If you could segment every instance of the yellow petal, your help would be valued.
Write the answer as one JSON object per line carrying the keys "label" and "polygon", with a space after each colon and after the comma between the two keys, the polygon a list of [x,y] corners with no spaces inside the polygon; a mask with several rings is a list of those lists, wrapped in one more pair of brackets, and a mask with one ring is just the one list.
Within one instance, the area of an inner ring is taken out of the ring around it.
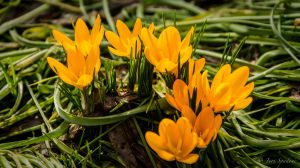
{"label": "yellow petal", "polygon": [[234,87],[233,94],[236,94],[240,92],[240,91],[246,83],[248,79],[249,75],[249,68],[245,66],[244,66],[242,67],[241,67],[235,70],[228,78],[228,82],[230,82],[232,87],[233,89]]}
{"label": "yellow petal", "polygon": [[81,76],[80,77],[76,83],[77,87],[81,89],[82,88],[87,86],[92,82],[93,78],[93,76],[85,74]]}
{"label": "yellow petal", "polygon": [[160,48],[161,52],[163,52],[165,57],[172,61],[173,62],[178,62],[178,59],[181,40],[180,35],[178,31],[175,27],[171,26],[163,30],[160,35],[158,41],[158,45]]}
{"label": "yellow petal", "polygon": [[235,110],[243,109],[247,107],[252,101],[253,100],[252,97],[249,97],[236,103],[234,109]]}
{"label": "yellow petal", "polygon": [[185,157],[183,158],[176,158],[176,160],[179,160],[177,161],[182,162],[188,164],[192,164],[196,162],[197,162],[198,158],[199,160],[199,155],[197,154],[190,154]]}
{"label": "yellow petal", "polygon": [[83,73],[85,65],[85,59],[83,55],[78,51],[80,50],[76,50],[77,49],[73,50],[69,50],[67,53],[67,61],[68,69],[69,69],[78,77]]}
{"label": "yellow petal", "polygon": [[101,26],[101,20],[99,15],[97,15],[97,17],[93,26],[91,33],[91,41],[93,44],[94,45],[99,46],[103,38],[104,32],[104,28],[102,24]]}
{"label": "yellow petal", "polygon": [[64,82],[74,86],[75,82],[77,79],[77,78],[69,69],[59,62],[54,59],[50,57],[47,57],[47,60],[50,67]]}
{"label": "yellow petal", "polygon": [[88,74],[92,76],[94,76],[93,72],[96,72],[96,64],[100,57],[100,48],[97,46],[96,46],[92,48],[87,57],[85,63],[86,61],[85,67],[86,65],[86,74]]}
{"label": "yellow petal", "polygon": [[[225,82],[224,81],[229,77],[231,70],[231,66],[229,64],[225,64],[227,65],[222,66],[218,72],[217,73],[212,82],[211,89],[214,92],[217,87],[221,84]],[[229,82],[231,82],[230,80]]]}
{"label": "yellow petal", "polygon": [[181,48],[183,48],[188,47],[190,43],[190,39],[194,31],[194,27],[191,27],[191,28],[184,39],[183,40],[181,44]]}
{"label": "yellow petal", "polygon": [[181,114],[182,112],[182,116],[187,118],[191,124],[192,125],[194,125],[195,124],[196,116],[193,110],[188,106],[184,106],[182,109]]}
{"label": "yellow petal", "polygon": [[184,81],[183,81],[179,79],[178,79],[174,82],[173,87],[174,97],[176,102],[180,109],[180,111],[182,110],[183,106],[189,106],[189,99],[188,92],[188,88]]}
{"label": "yellow petal", "polygon": [[207,146],[204,141],[200,136],[198,139],[198,142],[197,147],[202,149],[207,147]]}
{"label": "yellow petal", "polygon": [[184,157],[189,154],[194,150],[198,143],[198,137],[196,133],[191,131],[191,130],[190,126],[186,131],[187,131],[183,139],[182,148],[180,153],[179,156]]}
{"label": "yellow petal", "polygon": [[208,104],[210,100],[211,100],[210,89],[210,88],[207,76],[207,73],[209,72],[205,71],[202,76],[202,80],[200,81],[202,81],[202,85],[204,94],[206,97]]}
{"label": "yellow petal", "polygon": [[138,36],[141,32],[142,27],[142,23],[140,18],[137,18],[133,29],[133,33],[131,33],[135,36]]}
{"label": "yellow petal", "polygon": [[219,114],[215,117],[214,122],[214,128],[213,126],[214,134],[213,141],[216,139],[218,132],[222,124],[222,118],[220,114]]}
{"label": "yellow petal", "polygon": [[70,39],[64,34],[59,31],[54,29],[52,32],[53,35],[56,41],[61,45],[64,43],[67,43],[69,45],[74,45],[72,40]]}
{"label": "yellow petal", "polygon": [[177,105],[176,101],[175,101],[174,97],[173,97],[167,93],[165,96],[165,97],[167,101],[170,105],[178,110],[180,110],[180,109]]}
{"label": "yellow petal", "polygon": [[180,64],[181,66],[189,60],[191,56],[192,52],[192,46],[185,48],[180,51]]}
{"label": "yellow petal", "polygon": [[145,135],[145,138],[149,146],[156,152],[160,150],[166,150],[166,146],[163,139],[160,136],[153,132],[149,131],[147,131]]}
{"label": "yellow petal", "polygon": [[126,53],[127,51],[123,44],[122,44],[120,39],[114,32],[110,31],[106,31],[105,34],[106,38],[111,44],[115,49]]}
{"label": "yellow petal", "polygon": [[111,47],[108,47],[109,51],[113,54],[119,56],[125,57],[129,58],[129,54],[126,52],[122,52],[124,51],[117,50]]}
{"label": "yellow petal", "polygon": [[126,40],[124,39],[129,38],[131,37],[131,33],[129,29],[125,23],[118,19],[116,25],[117,30],[121,40]]}
{"label": "yellow petal", "polygon": [[161,138],[165,141],[167,141],[166,131],[167,133],[168,129],[167,131],[167,125],[172,124],[174,125],[175,124],[173,120],[166,118],[164,118],[159,124],[158,131]]}
{"label": "yellow petal", "polygon": [[215,102],[211,102],[215,105],[217,104],[218,105],[224,105],[229,104],[232,96],[232,89],[233,89],[235,88],[230,88],[229,84],[225,83],[223,84],[221,84],[218,86],[213,94],[214,99],[212,100]]}
{"label": "yellow petal", "polygon": [[239,100],[247,98],[252,91],[253,91],[254,87],[254,82],[252,82],[248,84],[236,95],[237,99],[239,99]]}
{"label": "yellow petal", "polygon": [[174,63],[167,59],[164,59],[160,61],[159,62],[156,66],[155,68],[160,72],[164,73],[165,72],[174,72],[172,71],[177,70],[177,64]]}
{"label": "yellow petal", "polygon": [[90,41],[90,37],[89,30],[87,26],[84,21],[80,18],[79,18],[76,23],[75,28],[75,40],[78,45],[81,45],[85,40],[85,42],[89,42]]}
{"label": "yellow petal", "polygon": [[194,128],[199,136],[202,133],[207,129],[211,128],[213,124],[214,120],[214,114],[211,108],[210,107],[206,107],[208,108],[203,109],[198,115],[196,119]]}
{"label": "yellow petal", "polygon": [[153,32],[155,28],[155,26],[153,22],[149,25],[148,30],[151,32],[149,33],[153,33]]}
{"label": "yellow petal", "polygon": [[175,154],[176,153],[178,152],[178,145],[181,145],[180,142],[182,143],[182,139],[180,135],[179,129],[175,123],[174,122],[172,123],[168,123],[170,124],[166,125],[166,129],[167,131],[165,132],[167,140],[167,146],[170,152]]}
{"label": "yellow petal", "polygon": [[195,71],[196,73],[200,73],[203,68],[205,64],[205,58],[202,58],[196,61],[195,62]]}

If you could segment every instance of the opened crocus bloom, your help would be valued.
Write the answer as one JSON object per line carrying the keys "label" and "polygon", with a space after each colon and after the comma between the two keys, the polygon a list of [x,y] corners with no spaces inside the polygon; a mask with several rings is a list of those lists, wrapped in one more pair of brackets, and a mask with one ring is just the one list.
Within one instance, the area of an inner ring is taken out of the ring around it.
{"label": "opened crocus bloom", "polygon": [[148,131],[145,136],[147,142],[152,149],[163,159],[168,161],[172,161],[176,160],[184,163],[191,164],[195,163],[198,159],[200,155],[191,153],[196,146],[198,142],[196,133],[192,131],[192,127],[188,119],[184,117],[182,117],[177,120],[176,124],[173,120],[168,119],[164,119],[160,122],[159,127],[159,135],[153,132]]}
{"label": "opened crocus bloom", "polygon": [[99,60],[100,51],[99,47],[93,47],[87,56],[85,56],[78,50],[73,51],[69,51],[67,54],[67,67],[62,64],[56,60],[50,57],[47,57],[47,59],[48,63],[51,68],[64,82],[74,86],[80,89],[81,89],[87,86],[92,82],[94,75],[94,74],[99,73],[98,72],[100,68],[100,58]]}
{"label": "opened crocus bloom", "polygon": [[198,142],[197,147],[200,148],[206,148],[208,144],[212,141],[214,141],[217,136],[217,135],[222,123],[222,118],[220,114],[215,115],[211,108],[209,107],[204,108],[198,115],[197,118],[194,112],[190,107],[186,106],[185,106],[182,111],[182,116],[187,117],[193,126],[193,131],[197,134],[198,138]]}
{"label": "opened crocus bloom", "polygon": [[141,19],[137,18],[132,32],[130,32],[130,31],[126,24],[120,20],[117,20],[116,26],[118,33],[118,35],[111,31],[106,31],[105,34],[107,40],[111,43],[112,47],[108,46],[109,51],[115,55],[130,58],[130,57],[135,58],[135,57],[141,50],[141,43],[139,37],[142,28],[142,24]]}
{"label": "opened crocus bloom", "polygon": [[241,67],[237,69],[231,73],[231,67],[228,63],[220,68],[213,80],[210,87],[207,77],[207,71],[204,72],[202,76],[202,85],[205,97],[203,99],[203,105],[204,107],[208,106],[212,107],[213,111],[216,112],[228,111],[233,110],[237,110],[245,108],[252,102],[252,97],[248,97],[254,88],[254,83],[252,82],[246,85],[245,85],[248,79],[249,75],[249,68],[245,66]]}
{"label": "opened crocus bloom", "polygon": [[65,82],[78,88],[81,89],[89,85],[93,79],[94,74],[98,73],[101,64],[100,59],[100,49],[99,47],[103,37],[104,29],[102,25],[100,25],[101,21],[98,15],[97,18],[90,34],[90,33],[85,23],[82,19],[78,19],[75,26],[75,41],[73,41],[65,35],[57,30],[53,30],[53,36],[61,46],[62,44],[67,54],[67,66],[65,66],[51,57],[47,58],[48,63],[53,71]]}
{"label": "opened crocus bloom", "polygon": [[174,27],[170,26],[163,30],[160,35],[158,40],[149,29],[143,28],[141,32],[141,38],[145,47],[144,53],[149,62],[154,65],[158,72],[169,72],[173,74],[177,75],[178,67],[178,61],[180,61],[180,67],[191,57],[192,51],[192,47],[190,44],[190,39],[194,30],[193,26],[187,34],[185,38],[181,42],[180,32]]}
{"label": "opened crocus bloom", "polygon": [[90,33],[88,28],[84,21],[80,18],[77,21],[75,25],[75,31],[74,33],[75,37],[75,41],[73,41],[64,34],[57,30],[53,30],[53,35],[57,42],[63,46],[67,53],[70,51],[75,52],[76,52],[76,48],[85,56],[87,56],[90,52],[90,50],[94,47],[99,47],[104,35],[104,28],[102,24],[101,26],[101,20],[99,15],[98,15],[93,26],[91,33]]}

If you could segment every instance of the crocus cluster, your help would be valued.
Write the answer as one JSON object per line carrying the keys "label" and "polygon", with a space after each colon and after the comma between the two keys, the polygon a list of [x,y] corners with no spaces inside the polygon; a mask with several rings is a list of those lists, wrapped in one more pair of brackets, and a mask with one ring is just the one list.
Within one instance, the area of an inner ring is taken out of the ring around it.
{"label": "crocus cluster", "polygon": [[[111,45],[108,48],[112,54],[130,59],[134,59],[143,52],[148,61],[154,66],[156,71],[162,73],[168,72],[178,78],[178,69],[181,69],[184,64],[188,65],[187,83],[180,79],[176,79],[173,84],[173,95],[169,94],[165,96],[168,103],[181,113],[181,117],[176,121],[166,118],[161,121],[158,128],[158,134],[148,131],[145,136],[148,144],[162,159],[169,161],[177,161],[189,164],[195,163],[198,159],[199,155],[193,152],[196,147],[201,148],[206,148],[210,142],[215,140],[222,123],[222,119],[221,112],[244,109],[253,101],[249,96],[254,87],[254,82],[246,84],[249,76],[249,68],[244,66],[232,71],[229,64],[222,66],[216,74],[211,83],[208,81],[208,71],[201,72],[205,64],[205,59],[194,60],[192,57],[192,46],[190,43],[194,30],[193,26],[182,40],[177,28],[172,26],[166,27],[160,34],[158,38],[153,34],[155,28],[153,23],[148,27],[143,27],[140,19],[136,19],[132,32],[120,19],[116,22],[117,33],[110,31],[105,32],[106,38]],[[64,47],[67,55],[67,67],[49,56],[47,59],[49,64],[52,69],[64,82],[81,89],[89,85],[100,68],[100,46],[104,33],[104,29],[98,16],[90,33],[83,19],[78,19],[75,25],[75,40],[73,41],[65,35],[57,30],[53,30],[54,37],[58,43]]]}

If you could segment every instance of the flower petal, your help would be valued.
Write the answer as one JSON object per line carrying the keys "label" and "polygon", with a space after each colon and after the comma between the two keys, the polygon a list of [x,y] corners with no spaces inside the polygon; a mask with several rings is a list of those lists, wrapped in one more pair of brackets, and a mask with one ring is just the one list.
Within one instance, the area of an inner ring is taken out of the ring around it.
{"label": "flower petal", "polygon": [[222,66],[215,76],[212,82],[211,89],[214,93],[216,89],[220,84],[221,84],[229,77],[231,70],[231,66],[229,64],[225,64],[227,65]]}
{"label": "flower petal", "polygon": [[199,158],[199,155],[197,154],[190,154],[185,157],[183,158],[176,158],[176,160],[179,160],[177,161],[182,162],[188,164],[192,164],[196,162]]}
{"label": "flower petal", "polygon": [[252,101],[253,100],[252,97],[249,97],[236,103],[234,109],[235,110],[243,109],[247,107]]}
{"label": "flower petal", "polygon": [[97,17],[93,26],[91,33],[91,43],[95,46],[99,46],[103,38],[104,32],[104,28],[102,24],[101,26],[101,20],[99,15],[97,15]]}
{"label": "flower petal", "polygon": [[140,18],[137,18],[133,29],[133,33],[132,34],[137,37],[141,32],[142,27],[142,23]]}
{"label": "flower petal", "polygon": [[50,57],[47,57],[47,60],[50,67],[63,81],[69,84],[74,86],[74,82],[78,79],[77,78],[74,74],[73,72],[72,72],[66,67],[62,64],[56,60]]}
{"label": "flower petal", "polygon": [[117,30],[121,40],[126,40],[124,39],[129,38],[131,37],[131,33],[129,29],[125,23],[118,19],[116,25]]}
{"label": "flower petal", "polygon": [[208,129],[212,128],[214,120],[214,114],[211,108],[210,107],[206,107],[208,108],[203,109],[198,115],[195,122],[194,128],[196,131],[198,135],[198,136],[204,133],[205,130]]}
{"label": "flower petal", "polygon": [[77,87],[81,89],[82,88],[87,86],[92,82],[93,78],[93,76],[85,74],[81,76],[80,77],[76,83]]}
{"label": "flower petal", "polygon": [[180,110],[179,107],[178,107],[176,102],[173,96],[172,96],[167,93],[165,96],[165,97],[167,101],[170,105],[178,110]]}
{"label": "flower petal", "polygon": [[116,50],[119,50],[123,52],[127,52],[126,48],[125,48],[121,42],[121,40],[114,32],[110,31],[106,31],[105,34],[106,38]]}
{"label": "flower petal", "polygon": [[59,31],[54,29],[52,32],[53,35],[56,41],[61,45],[64,43],[67,43],[69,45],[74,45],[73,41],[64,34]]}
{"label": "flower petal", "polygon": [[188,106],[185,106],[183,107],[181,112],[183,117],[186,117],[189,121],[191,125],[194,125],[195,124],[196,116],[193,110]]}

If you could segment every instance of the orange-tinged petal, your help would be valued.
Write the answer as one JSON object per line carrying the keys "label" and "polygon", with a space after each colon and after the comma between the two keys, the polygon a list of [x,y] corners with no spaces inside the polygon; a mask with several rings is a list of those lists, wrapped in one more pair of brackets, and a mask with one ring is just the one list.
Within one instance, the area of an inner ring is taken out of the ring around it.
{"label": "orange-tinged petal", "polygon": [[[221,84],[229,77],[231,70],[231,66],[229,64],[225,64],[227,65],[222,66],[218,72],[217,73],[212,82],[211,89],[214,92],[217,87]],[[230,80],[229,82],[231,82]]]}
{"label": "orange-tinged petal", "polygon": [[233,89],[233,94],[238,94],[239,92],[246,83],[248,79],[249,75],[249,68],[245,66],[244,66],[242,67],[241,67],[235,70],[228,78],[228,82],[230,82]]}
{"label": "orange-tinged petal", "polygon": [[175,158],[174,154],[172,154],[166,151],[160,150],[156,152],[158,153],[157,154],[163,159],[167,161],[174,161],[175,159]]}
{"label": "orange-tinged petal", "polygon": [[149,33],[153,33],[155,28],[155,26],[153,22],[149,25],[148,30],[151,32]]}
{"label": "orange-tinged petal", "polygon": [[182,141],[179,130],[176,124],[176,123],[173,122],[166,125],[166,129],[169,131],[165,132],[167,140],[167,144],[169,151],[175,154],[176,152],[177,154],[178,148],[177,150],[178,145],[182,145],[178,143],[181,141],[182,143]]}
{"label": "orange-tinged petal", "polygon": [[138,36],[141,32],[142,27],[142,23],[140,18],[137,18],[133,29],[133,33],[131,33],[135,36]]}
{"label": "orange-tinged petal", "polygon": [[248,97],[251,92],[253,91],[254,87],[254,82],[252,82],[248,84],[239,92],[241,93],[238,93],[237,98],[238,96],[238,100],[244,99]]}
{"label": "orange-tinged petal", "polygon": [[206,97],[207,101],[210,101],[211,97],[210,92],[210,88],[207,76],[207,73],[209,72],[205,71],[202,76],[202,85],[204,94]]}
{"label": "orange-tinged petal", "polygon": [[164,59],[159,62],[158,63],[155,68],[160,72],[173,72],[171,71],[176,70],[177,66],[178,65],[174,63],[167,59]]}
{"label": "orange-tinged petal", "polygon": [[194,150],[198,143],[198,137],[196,133],[195,132],[191,132],[191,128],[189,127],[185,136],[184,137],[182,144],[182,149],[180,155],[180,156],[184,157],[190,153]]}
{"label": "orange-tinged petal", "polygon": [[128,54],[129,55],[127,52],[122,52],[124,51],[117,50],[111,47],[108,47],[109,51],[113,54],[119,56],[128,57],[129,58]]}
{"label": "orange-tinged petal", "polygon": [[99,72],[101,64],[101,59],[99,58],[96,63],[95,68],[95,74],[97,74]]}
{"label": "orange-tinged petal", "polygon": [[222,118],[220,114],[219,114],[215,117],[214,122],[214,127],[213,125],[214,134],[213,141],[216,139],[218,132],[222,124]]}
{"label": "orange-tinged petal", "polygon": [[237,110],[246,108],[252,101],[253,100],[252,97],[249,97],[236,103],[234,107],[234,110]]}
{"label": "orange-tinged petal", "polygon": [[188,47],[190,43],[190,39],[194,31],[194,27],[191,27],[191,28],[184,39],[183,40],[181,44],[181,48],[183,48]]}
{"label": "orange-tinged petal", "polygon": [[182,65],[190,59],[192,52],[192,46],[190,46],[180,51],[180,65]]}
{"label": "orange-tinged petal", "polygon": [[206,148],[207,146],[204,141],[200,136],[198,139],[198,142],[197,147],[200,148]]}
{"label": "orange-tinged petal", "polygon": [[64,43],[67,43],[69,45],[74,45],[73,41],[64,34],[59,31],[54,29],[52,32],[53,35],[56,41],[61,45]]}
{"label": "orange-tinged petal", "polygon": [[78,77],[82,74],[85,66],[85,61],[84,57],[79,51],[75,49],[76,50],[69,50],[67,53],[67,61],[68,69],[69,69]]}
{"label": "orange-tinged petal", "polygon": [[196,73],[200,73],[203,68],[205,64],[205,58],[201,58],[201,59],[195,61],[195,71]]}
{"label": "orange-tinged petal", "polygon": [[47,57],[47,60],[50,67],[59,77],[62,75],[66,78],[70,79],[70,81],[76,81],[77,79],[77,78],[74,74],[73,72],[72,72],[65,66],[56,60],[50,57]]}
{"label": "orange-tinged petal", "polygon": [[131,33],[129,29],[125,23],[118,19],[116,25],[117,30],[120,37],[120,39],[125,40],[126,38],[130,38],[131,37]]}
{"label": "orange-tinged petal", "polygon": [[111,44],[115,49],[123,52],[126,53],[127,51],[126,49],[121,42],[121,40],[114,32],[110,31],[106,31],[105,34],[106,38]]}
{"label": "orange-tinged petal", "polygon": [[[185,83],[185,82],[179,79],[178,79],[174,82],[173,87],[174,97],[176,101],[178,106],[179,106],[180,110],[181,111],[184,105],[189,106],[188,88],[188,87]],[[180,102],[180,106],[179,104]]]}
{"label": "orange-tinged petal", "polygon": [[86,65],[86,74],[88,74],[92,76],[93,76],[93,72],[97,71],[96,70],[95,65],[96,67],[97,60],[99,60],[100,54],[100,48],[97,46],[96,46],[92,48],[89,53],[87,57],[85,63],[86,61],[85,67]]}
{"label": "orange-tinged petal", "polygon": [[210,129],[212,127],[214,119],[214,114],[211,108],[210,107],[206,107],[208,108],[203,109],[198,115],[195,122],[194,128],[199,136],[201,132],[203,135],[203,133],[206,129]]}
{"label": "orange-tinged petal", "polygon": [[197,154],[190,154],[185,157],[183,158],[177,158],[178,161],[188,164],[192,164],[196,162],[199,158],[199,155]]}
{"label": "orange-tinged petal", "polygon": [[166,131],[167,133],[168,129],[167,131],[167,125],[171,124],[175,124],[173,120],[166,118],[165,118],[159,123],[159,127],[158,130],[159,134],[163,140],[167,141]]}
{"label": "orange-tinged petal", "polygon": [[192,125],[194,125],[195,124],[196,116],[194,112],[190,107],[186,105],[186,106],[183,107],[181,112],[183,117],[186,117],[189,121],[191,124]]}
{"label": "orange-tinged petal", "polygon": [[87,26],[84,21],[80,18],[79,18],[76,23],[75,28],[75,40],[76,42],[79,46],[82,45],[83,42],[90,42],[90,37],[89,30]]}
{"label": "orange-tinged petal", "polygon": [[167,101],[170,105],[178,110],[180,110],[180,109],[177,105],[176,101],[175,101],[174,97],[173,97],[167,93],[165,96],[165,97]]}
{"label": "orange-tinged petal", "polygon": [[171,26],[163,30],[160,35],[158,41],[158,46],[160,46],[160,50],[163,52],[165,57],[174,62],[176,62],[178,61],[179,51],[180,47],[181,39],[180,35],[178,31],[175,27]]}
{"label": "orange-tinged petal", "polygon": [[167,150],[166,146],[163,139],[160,136],[153,132],[149,131],[147,131],[145,135],[145,138],[149,146],[155,151],[163,150]]}
{"label": "orange-tinged petal", "polygon": [[232,88],[230,88],[230,86],[226,83],[222,84],[219,85],[221,86],[218,86],[213,94],[214,99],[212,100],[215,102],[212,102],[214,105],[219,104],[217,105],[221,104],[221,105],[225,104],[229,104],[231,99],[232,93]]}
{"label": "orange-tinged petal", "polygon": [[104,28],[102,24],[101,26],[101,20],[99,15],[97,15],[97,17],[93,26],[91,33],[91,41],[95,47],[95,45],[98,46],[99,46],[103,38],[104,32]]}
{"label": "orange-tinged petal", "polygon": [[82,88],[87,86],[92,82],[93,78],[93,76],[85,74],[81,76],[80,77],[76,83],[76,84],[78,88]]}

